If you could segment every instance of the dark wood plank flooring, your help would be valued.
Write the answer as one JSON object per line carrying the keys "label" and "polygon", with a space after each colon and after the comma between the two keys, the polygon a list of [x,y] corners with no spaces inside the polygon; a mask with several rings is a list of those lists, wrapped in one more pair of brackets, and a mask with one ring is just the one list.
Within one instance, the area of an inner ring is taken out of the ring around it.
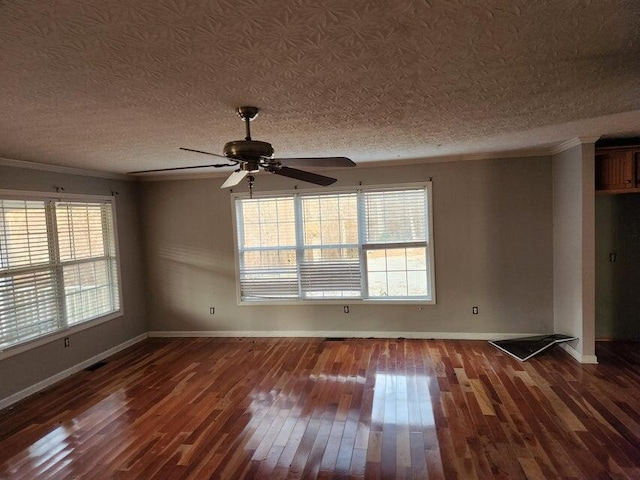
{"label": "dark wood plank flooring", "polygon": [[424,340],[202,339],[150,339],[116,355],[95,371],[83,371],[0,413],[0,479],[128,479],[287,478],[538,479],[640,479],[640,349],[637,344],[607,343],[598,344],[599,365],[580,365],[558,348],[522,364],[484,342]]}

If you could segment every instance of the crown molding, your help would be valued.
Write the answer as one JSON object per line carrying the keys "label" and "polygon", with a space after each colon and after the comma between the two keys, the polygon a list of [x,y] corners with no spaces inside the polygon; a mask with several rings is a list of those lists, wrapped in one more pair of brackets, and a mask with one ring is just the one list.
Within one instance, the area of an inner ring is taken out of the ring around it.
{"label": "crown molding", "polygon": [[559,144],[549,150],[549,154],[555,155],[569,149],[579,145],[595,143],[601,136],[578,136],[580,137],[575,137]]}
{"label": "crown molding", "polygon": [[123,174],[78,168],[55,165],[19,160],[4,158],[0,157],[0,166],[34,170],[58,173],[72,175],[92,177],[126,181],[136,180],[130,176]]}
{"label": "crown molding", "polygon": [[[535,147],[526,149],[484,152],[463,154],[455,154],[409,159],[372,161],[359,161],[358,168],[372,168],[394,166],[401,166],[462,161],[469,161],[512,158],[521,158],[541,156],[552,156],[579,145],[595,143],[601,136],[581,136],[575,137],[551,147]],[[172,181],[217,178],[228,176],[231,170],[222,170],[185,174],[170,174],[138,176],[78,168],[9,159],[0,157],[0,166],[20,168],[83,176],[103,178],[126,181],[143,182]]]}
{"label": "crown molding", "polygon": [[534,147],[529,149],[497,151],[463,154],[456,154],[436,156],[412,159],[374,161],[358,163],[358,167],[382,167],[406,165],[410,165],[467,161],[514,158],[522,158],[544,156],[549,156],[550,152],[549,148]]}
{"label": "crown molding", "polygon": [[[486,152],[467,154],[457,154],[418,158],[413,158],[395,160],[367,161],[360,161],[356,164],[358,168],[374,168],[394,166],[406,166],[435,163],[497,159],[512,158],[520,158],[546,156],[551,156],[549,148],[538,147],[528,149]],[[215,172],[209,172],[182,174],[184,173],[138,176],[134,180],[142,182],[174,181],[213,178],[218,178],[228,176],[232,170],[221,170],[219,169]],[[342,168],[338,167],[330,170],[339,170]]]}

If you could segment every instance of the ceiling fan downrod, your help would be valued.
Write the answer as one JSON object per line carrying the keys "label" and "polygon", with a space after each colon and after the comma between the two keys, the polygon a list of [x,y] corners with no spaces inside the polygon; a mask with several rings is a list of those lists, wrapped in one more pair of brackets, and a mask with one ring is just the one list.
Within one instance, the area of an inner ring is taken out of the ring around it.
{"label": "ceiling fan downrod", "polygon": [[243,106],[236,109],[237,114],[242,118],[245,123],[246,134],[245,139],[247,141],[251,141],[250,123],[253,119],[257,117],[259,110],[257,107],[247,106]]}

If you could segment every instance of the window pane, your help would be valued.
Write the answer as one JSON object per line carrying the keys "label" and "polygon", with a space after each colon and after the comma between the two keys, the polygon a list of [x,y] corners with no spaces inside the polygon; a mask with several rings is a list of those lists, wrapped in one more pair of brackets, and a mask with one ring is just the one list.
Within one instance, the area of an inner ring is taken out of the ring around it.
{"label": "window pane", "polygon": [[341,243],[341,239],[340,222],[337,220],[323,220],[322,231],[322,244],[337,244]]}
{"label": "window pane", "polygon": [[395,272],[391,271],[387,273],[388,283],[388,288],[389,296],[394,297],[401,297],[407,295],[407,285],[406,272]]}
{"label": "window pane", "polygon": [[295,222],[293,197],[283,198],[245,199],[239,201],[238,210],[241,222],[238,226],[239,230],[239,239],[241,243],[240,248],[291,246],[295,246]]}
{"label": "window pane", "polygon": [[322,245],[321,228],[321,223],[319,219],[310,218],[305,221],[304,236],[304,245]]}
{"label": "window pane", "polygon": [[255,250],[255,251],[246,251],[243,256],[244,262],[243,261],[244,267],[249,269],[254,268],[285,267],[295,267],[296,263],[296,254],[295,250]]}
{"label": "window pane", "polygon": [[358,240],[357,205],[357,195],[353,193],[342,194],[306,195],[301,197],[302,213],[303,217],[302,222],[304,245],[325,245],[356,244]]}
{"label": "window pane", "polygon": [[421,270],[426,271],[426,248],[406,248],[407,270]]}
{"label": "window pane", "polygon": [[271,246],[279,246],[278,223],[263,223],[259,225],[260,241],[260,245]]}
{"label": "window pane", "polygon": [[369,296],[374,297],[384,297],[389,295],[388,290],[387,283],[387,279],[386,272],[369,272],[368,277],[368,282]]}
{"label": "window pane", "polygon": [[426,247],[419,248],[404,248],[372,249],[366,251],[368,279],[368,296],[373,297],[425,297],[429,295],[427,284],[426,253]]}
{"label": "window pane", "polygon": [[109,261],[104,260],[70,265],[63,267],[65,302],[68,323],[73,324],[95,318],[116,309],[114,305]]}
{"label": "window pane", "polygon": [[368,250],[366,254],[367,256],[367,264],[369,272],[386,272],[386,250],[381,249],[379,250]]}
{"label": "window pane", "polygon": [[426,270],[422,271],[411,271],[407,272],[408,288],[408,296],[427,296],[428,294],[427,281]]}
{"label": "window pane", "polygon": [[406,260],[405,249],[395,249],[393,250],[386,250],[387,260],[387,271],[406,271]]}

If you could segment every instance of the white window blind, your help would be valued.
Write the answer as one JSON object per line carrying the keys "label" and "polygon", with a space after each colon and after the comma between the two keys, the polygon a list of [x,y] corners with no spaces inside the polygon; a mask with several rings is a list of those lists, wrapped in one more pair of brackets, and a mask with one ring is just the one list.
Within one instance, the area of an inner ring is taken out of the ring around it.
{"label": "white window blind", "polygon": [[48,221],[45,201],[0,200],[0,348],[52,332],[60,327],[58,280],[54,263],[54,253],[50,247]]}
{"label": "white window blind", "polygon": [[116,275],[117,271],[113,230],[112,210],[102,203],[84,203],[56,202],[55,209],[59,250],[59,259],[62,271],[67,324],[71,325],[92,319],[119,309],[118,285]]}
{"label": "white window blind", "polygon": [[409,190],[363,192],[364,207],[361,211],[364,217],[362,220],[365,225],[365,242],[369,244],[408,242],[426,242],[426,191],[422,189],[413,189]]}
{"label": "white window blind", "polygon": [[240,283],[243,294],[246,298],[292,298],[298,295],[298,284],[296,258],[296,239],[293,197],[277,198],[247,199],[237,204],[237,215],[244,228],[239,232],[240,256]]}
{"label": "white window blind", "polygon": [[407,190],[363,192],[364,207],[361,211],[365,234],[363,249],[366,254],[366,262],[368,297],[373,298],[417,298],[428,297],[430,292],[427,247],[427,198],[425,189],[405,189]]}
{"label": "white window blind", "polygon": [[120,305],[112,203],[108,202],[84,202],[49,199],[20,199],[12,198],[0,198],[0,350],[119,310]]}
{"label": "white window blind", "polygon": [[371,189],[359,188],[352,191],[309,193],[292,192],[275,197],[249,198],[237,195],[235,201],[240,297],[240,301],[279,300],[370,299],[423,300],[430,303],[434,298],[433,285],[432,241],[429,229],[429,184],[407,188],[399,187]]}
{"label": "white window blind", "polygon": [[302,240],[300,268],[301,297],[306,298],[324,298],[359,297],[361,290],[361,276],[358,246],[357,209],[357,193],[340,193],[341,194],[305,195],[300,197],[302,214]]}

